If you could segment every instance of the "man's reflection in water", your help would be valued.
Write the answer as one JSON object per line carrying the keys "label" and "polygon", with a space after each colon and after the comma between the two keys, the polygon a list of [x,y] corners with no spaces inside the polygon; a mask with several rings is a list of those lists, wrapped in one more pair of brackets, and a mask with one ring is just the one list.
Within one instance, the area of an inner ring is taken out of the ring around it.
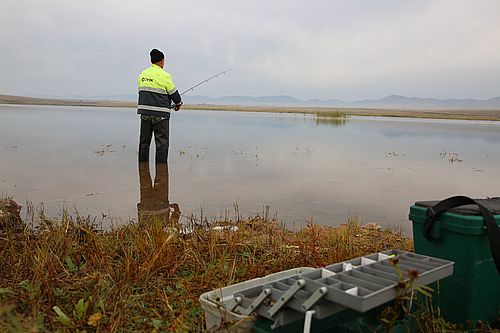
{"label": "man's reflection in water", "polygon": [[139,169],[140,195],[140,201],[137,205],[139,223],[160,223],[165,226],[178,226],[180,215],[179,205],[176,203],[169,204],[168,192],[169,188],[168,176],[168,163],[162,163],[156,164],[156,172],[153,184],[150,172],[149,162],[139,162]]}

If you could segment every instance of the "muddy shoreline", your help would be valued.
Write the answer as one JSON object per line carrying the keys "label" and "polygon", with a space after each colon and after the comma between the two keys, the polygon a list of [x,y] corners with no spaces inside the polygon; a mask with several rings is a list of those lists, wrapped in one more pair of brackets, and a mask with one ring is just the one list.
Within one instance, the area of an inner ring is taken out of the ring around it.
{"label": "muddy shoreline", "polygon": [[[500,121],[500,109],[457,108],[443,109],[432,108],[426,109],[378,108],[305,107],[251,106],[231,105],[191,104],[186,104],[183,108],[193,110],[226,111],[255,112],[289,113],[300,114],[312,114],[319,115],[324,114],[325,117],[336,117],[340,114],[347,116],[369,116],[392,117],[419,118],[438,119],[473,120]],[[0,104],[35,105],[74,106],[101,107],[112,107],[135,108],[137,102],[125,101],[89,100],[67,99],[53,99],[39,98],[5,95],[0,95]]]}

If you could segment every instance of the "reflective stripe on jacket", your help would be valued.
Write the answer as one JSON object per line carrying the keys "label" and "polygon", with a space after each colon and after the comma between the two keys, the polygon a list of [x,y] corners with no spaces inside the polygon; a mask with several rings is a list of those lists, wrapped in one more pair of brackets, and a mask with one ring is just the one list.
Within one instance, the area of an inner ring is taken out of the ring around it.
{"label": "reflective stripe on jacket", "polygon": [[164,115],[170,112],[172,101],[176,104],[181,102],[180,94],[178,93],[176,88],[169,73],[165,71],[158,65],[152,64],[152,66],[142,71],[138,78],[138,114],[166,116]]}

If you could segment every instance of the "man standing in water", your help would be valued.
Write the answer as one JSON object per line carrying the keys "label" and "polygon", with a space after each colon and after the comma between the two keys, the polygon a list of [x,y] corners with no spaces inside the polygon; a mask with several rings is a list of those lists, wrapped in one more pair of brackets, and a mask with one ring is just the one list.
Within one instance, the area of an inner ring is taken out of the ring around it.
{"label": "man standing in water", "polygon": [[169,126],[170,110],[174,102],[174,111],[179,111],[183,103],[181,97],[174,84],[171,75],[163,69],[165,62],[164,53],[154,48],[150,53],[152,66],[141,72],[138,78],[138,108],[137,113],[141,115],[141,121],[139,145],[139,162],[145,162],[149,161],[150,143],[154,132],[156,149],[155,164],[167,163],[169,144]]}

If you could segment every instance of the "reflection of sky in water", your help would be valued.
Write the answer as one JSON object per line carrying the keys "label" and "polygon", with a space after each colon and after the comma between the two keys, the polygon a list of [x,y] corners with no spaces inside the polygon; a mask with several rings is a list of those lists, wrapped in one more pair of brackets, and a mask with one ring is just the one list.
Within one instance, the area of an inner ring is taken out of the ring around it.
{"label": "reflection of sky in water", "polygon": [[[409,206],[415,201],[437,199],[459,194],[477,197],[498,196],[500,149],[500,123],[353,117],[343,124],[327,124],[311,116],[279,114],[196,111],[185,111],[171,115],[171,127],[169,200],[178,203],[184,215],[202,213],[210,218],[232,209],[235,202],[243,215],[261,213],[266,205],[270,205],[270,211],[290,225],[302,225],[311,218],[318,223],[343,224],[349,216],[360,215],[363,222],[409,225],[407,218]],[[116,220],[136,219],[139,187],[136,157],[139,121],[134,109],[20,106],[0,106],[0,194],[14,197],[20,204],[26,201],[43,202],[47,212],[57,215],[63,206],[72,211],[75,206],[81,214],[94,216],[109,215]],[[462,161],[453,163],[448,160],[454,156]]]}

